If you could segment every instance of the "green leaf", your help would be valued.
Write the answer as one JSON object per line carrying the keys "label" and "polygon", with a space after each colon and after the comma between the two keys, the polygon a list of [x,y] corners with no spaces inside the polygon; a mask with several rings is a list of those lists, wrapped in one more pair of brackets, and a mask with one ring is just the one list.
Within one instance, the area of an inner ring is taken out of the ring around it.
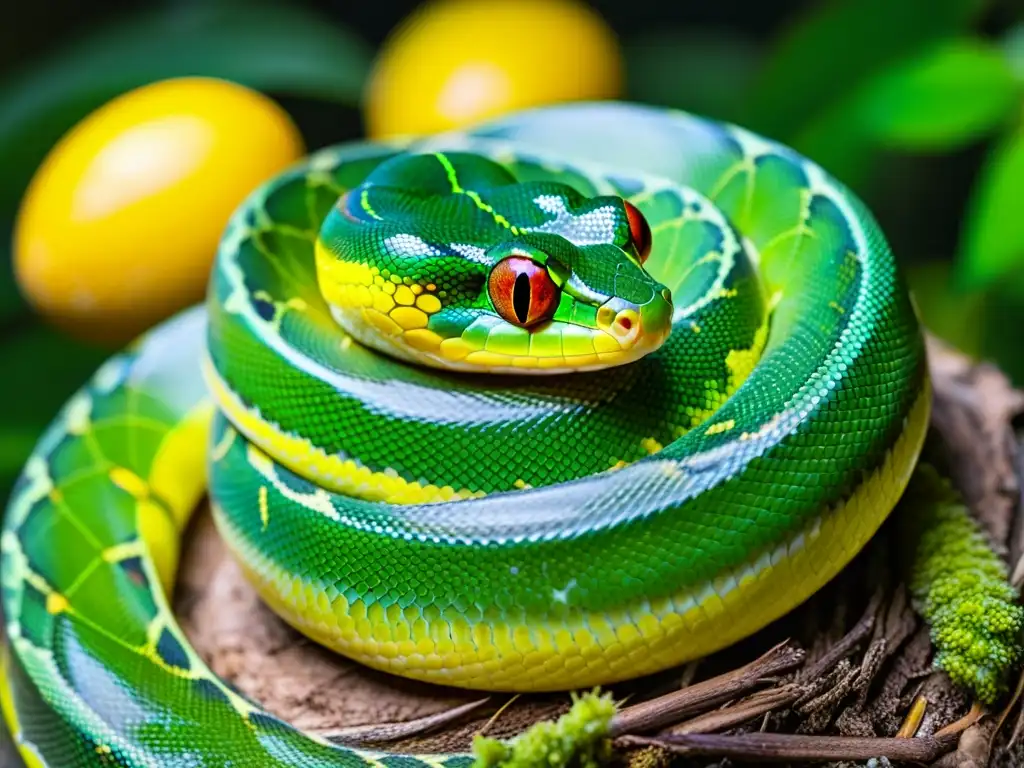
{"label": "green leaf", "polygon": [[985,294],[984,318],[985,328],[983,354],[984,359],[991,360],[1005,373],[1010,377],[1013,384],[1018,388],[1024,387],[1024,357],[1021,353],[1020,330],[1024,325],[1024,282],[1019,273],[1017,279],[995,284]]}
{"label": "green leaf", "polygon": [[16,283],[11,263],[12,241],[13,235],[11,222],[0,214],[0,326],[18,317],[27,315],[29,311],[27,303],[22,296]]}
{"label": "green leaf", "polygon": [[650,31],[625,40],[623,46],[626,62],[627,92],[631,100],[657,105],[681,109],[721,120],[735,120],[739,118],[760,61],[760,48],[750,40],[726,30],[704,29],[688,31]]}
{"label": "green leaf", "polygon": [[868,136],[883,146],[905,149],[928,150],[948,150],[980,137],[1006,120],[1023,94],[1007,58],[998,47],[980,40],[963,39],[943,43],[911,58],[875,77],[864,87],[856,99],[855,118]]}
{"label": "green leaf", "polygon": [[818,116],[829,110],[868,77],[930,43],[956,35],[968,28],[985,4],[985,0],[840,0],[810,5],[812,10],[779,39],[753,91],[745,123],[749,127],[785,142]]}
{"label": "green leaf", "polygon": [[911,293],[923,324],[932,333],[971,357],[979,357],[982,352],[987,330],[985,322],[985,296],[977,292],[967,292],[957,287],[951,273],[952,267],[950,261],[930,261],[909,265],[905,270]]}
{"label": "green leaf", "polygon": [[24,461],[39,435],[67,399],[79,388],[111,352],[78,342],[38,322],[28,324],[0,342],[0,357],[4,362],[4,376],[0,378],[0,476],[16,472]]}
{"label": "green leaf", "polygon": [[40,431],[36,429],[4,427],[0,431],[0,477],[8,478],[16,475],[27,459],[40,436]]}
{"label": "green leaf", "polygon": [[1006,56],[1015,75],[1022,82],[1024,82],[1024,21],[1011,28],[1005,35],[1002,41],[1003,52]]}
{"label": "green leaf", "polygon": [[879,150],[948,150],[982,136],[1007,120],[1024,91],[1015,79],[1003,53],[996,47],[979,40],[959,39],[931,45],[874,76],[826,106],[793,135],[789,143],[862,194],[867,194],[867,182],[885,157]]}
{"label": "green leaf", "polygon": [[981,170],[967,207],[960,251],[958,255],[958,272],[962,284],[973,287],[988,286],[997,281],[1003,281],[1002,289],[1015,288],[1017,293],[1024,295],[1024,210],[1021,205],[1024,186],[1024,126],[1008,135],[994,147]]}
{"label": "green leaf", "polygon": [[296,5],[229,2],[164,7],[104,28],[77,43],[61,47],[57,53],[0,85],[0,166],[5,170],[0,182],[0,210],[14,208],[34,170],[53,144],[76,122],[110,99],[137,86],[169,77],[197,75],[223,78],[267,92],[332,100],[355,106],[359,101],[373,53],[365,43],[339,26]]}

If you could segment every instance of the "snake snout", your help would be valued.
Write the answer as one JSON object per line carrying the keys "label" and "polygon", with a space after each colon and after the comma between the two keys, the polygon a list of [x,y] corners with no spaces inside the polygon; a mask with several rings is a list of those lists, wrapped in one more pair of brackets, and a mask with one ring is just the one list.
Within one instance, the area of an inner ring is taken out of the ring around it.
{"label": "snake snout", "polygon": [[664,286],[653,299],[640,307],[640,317],[644,335],[648,337],[652,349],[656,348],[663,343],[671,331],[674,306],[670,289]]}
{"label": "snake snout", "polygon": [[641,305],[616,297],[609,300],[598,310],[598,327],[616,341],[622,350],[633,350],[644,354],[657,348],[664,342],[671,328],[672,302],[668,289],[664,289],[650,301]]}

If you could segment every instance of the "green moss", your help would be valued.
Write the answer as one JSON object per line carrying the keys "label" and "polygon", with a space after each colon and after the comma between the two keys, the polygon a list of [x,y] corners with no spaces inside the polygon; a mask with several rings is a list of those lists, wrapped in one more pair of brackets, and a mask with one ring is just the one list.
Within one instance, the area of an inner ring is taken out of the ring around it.
{"label": "green moss", "polygon": [[931,466],[922,463],[916,471],[900,509],[916,530],[917,541],[910,587],[917,609],[931,627],[931,637],[936,650],[934,664],[945,671],[955,683],[971,690],[982,702],[991,703],[1006,690],[1008,674],[1019,664],[1022,651],[1020,639],[1024,621],[1024,613],[1015,590],[1008,582],[1006,567],[990,547],[962,501],[946,480]]}
{"label": "green moss", "polygon": [[476,757],[474,768],[597,768],[611,759],[610,723],[617,709],[610,694],[600,695],[597,690],[580,696],[574,695],[571,710],[554,722],[544,721],[536,724],[513,740],[503,741],[478,736],[474,741],[473,750]]}

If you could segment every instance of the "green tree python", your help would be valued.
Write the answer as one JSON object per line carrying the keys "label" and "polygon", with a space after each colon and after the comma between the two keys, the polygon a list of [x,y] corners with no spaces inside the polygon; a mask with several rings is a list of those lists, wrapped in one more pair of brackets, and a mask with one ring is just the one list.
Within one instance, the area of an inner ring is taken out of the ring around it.
{"label": "green tree python", "polygon": [[0,542],[5,635],[3,711],[28,766],[462,766],[471,755],[400,756],[350,749],[298,731],[218,679],[190,646],[169,609],[182,528],[207,489],[219,531],[264,600],[292,625],[325,646],[373,668],[425,681],[497,691],[548,691],[601,685],[662,670],[735,643],[800,604],[842,568],[882,524],[910,480],[928,423],[930,395],[922,333],[892,254],[872,215],[848,189],[796,152],[742,129],[677,112],[623,104],[574,104],[519,112],[461,132],[390,143],[356,143],[321,150],[252,193],[235,214],[220,243],[205,305],[174,317],[104,364],[63,409],[40,440],[12,494]]}

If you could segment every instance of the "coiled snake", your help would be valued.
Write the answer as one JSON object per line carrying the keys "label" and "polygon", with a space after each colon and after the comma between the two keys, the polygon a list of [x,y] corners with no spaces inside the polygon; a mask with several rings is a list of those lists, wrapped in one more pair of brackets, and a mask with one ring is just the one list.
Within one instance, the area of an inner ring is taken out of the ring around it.
{"label": "coiled snake", "polygon": [[825,583],[863,546],[899,499],[915,464],[928,420],[930,397],[921,331],[889,248],[863,203],[813,163],[748,131],[676,112],[623,104],[574,104],[523,112],[462,132],[391,144],[361,143],[322,150],[254,192],[229,223],[212,272],[207,304],[175,317],[105,364],[59,414],[28,461],[6,513],[0,547],[6,645],[2,707],[29,766],[177,766],[464,765],[468,755],[397,757],[339,747],[297,731],[220,681],[191,648],[168,608],[183,525],[207,486],[219,530],[266,601],[301,632],[365,665],[423,680],[481,689],[546,690],[591,686],[650,673],[725,647],[793,608]]}

